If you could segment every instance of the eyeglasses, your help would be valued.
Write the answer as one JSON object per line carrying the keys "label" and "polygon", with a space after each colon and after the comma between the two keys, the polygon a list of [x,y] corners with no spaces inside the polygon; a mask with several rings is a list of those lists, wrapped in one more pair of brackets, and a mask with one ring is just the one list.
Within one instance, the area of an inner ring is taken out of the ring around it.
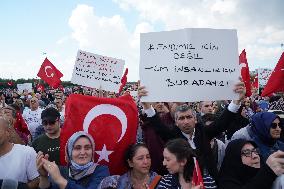
{"label": "eyeglasses", "polygon": [[252,157],[252,153],[256,153],[254,154],[259,155],[259,153],[258,149],[255,148],[251,150],[250,149],[246,149],[241,151],[241,155],[247,157]]}
{"label": "eyeglasses", "polygon": [[47,125],[54,125],[56,121],[57,120],[43,120],[42,123],[42,125],[46,126]]}
{"label": "eyeglasses", "polygon": [[277,127],[277,126],[282,129],[283,127],[284,126],[280,123],[271,123],[271,127],[272,129],[276,129]]}

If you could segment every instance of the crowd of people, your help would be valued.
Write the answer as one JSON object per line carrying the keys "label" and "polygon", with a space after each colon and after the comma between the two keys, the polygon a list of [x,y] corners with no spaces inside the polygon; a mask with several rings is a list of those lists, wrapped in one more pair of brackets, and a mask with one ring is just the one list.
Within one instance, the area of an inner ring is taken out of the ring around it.
{"label": "crowd of people", "polygon": [[[95,188],[102,189],[110,188],[127,189],[196,189],[209,188],[232,189],[236,188],[276,189],[284,187],[283,175],[284,171],[284,136],[282,131],[284,124],[284,98],[279,94],[268,97],[260,97],[255,90],[251,97],[245,97],[246,92],[244,84],[240,82],[235,85],[233,91],[238,94],[238,99],[234,100],[191,102],[140,102],[140,98],[148,95],[147,86],[138,86],[137,83],[125,86],[121,94],[109,92],[76,86],[63,88],[63,90],[46,89],[42,91],[20,91],[8,88],[0,90],[0,188],[48,188],[71,189]],[[124,161],[128,171],[121,175],[111,175],[107,166],[98,164],[95,160],[96,143],[91,135],[83,131],[76,132],[69,138],[65,148],[67,167],[60,164],[60,139],[61,129],[64,125],[65,102],[69,95],[76,94],[110,98],[116,98],[122,95],[137,93],[133,100],[137,103],[139,119],[136,139],[137,143],[129,145],[128,149],[124,152]],[[200,169],[202,182],[197,183],[193,180],[197,163]]]}

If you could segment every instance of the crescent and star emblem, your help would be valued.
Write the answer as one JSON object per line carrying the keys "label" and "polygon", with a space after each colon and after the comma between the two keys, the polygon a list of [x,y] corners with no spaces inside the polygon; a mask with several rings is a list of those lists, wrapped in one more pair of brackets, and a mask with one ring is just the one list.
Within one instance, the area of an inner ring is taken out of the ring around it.
{"label": "crescent and star emblem", "polygon": [[[126,132],[127,128],[127,118],[123,110],[122,111],[119,107],[109,104],[102,104],[94,107],[89,111],[85,117],[83,124],[83,129],[87,134],[88,132],[88,130],[92,121],[92,120],[101,115],[105,114],[109,114],[115,116],[120,122],[122,127],[122,131],[120,137],[117,142],[120,142],[124,136]],[[94,151],[99,155],[99,159],[98,162],[100,162],[102,160],[109,162],[109,158],[107,157],[114,151],[108,151],[105,144],[104,145],[102,151]]]}
{"label": "crescent and star emblem", "polygon": [[53,77],[54,75],[54,73],[52,73],[49,75],[47,74],[47,70],[50,69],[52,70],[51,66],[45,66],[45,73],[47,77]]}

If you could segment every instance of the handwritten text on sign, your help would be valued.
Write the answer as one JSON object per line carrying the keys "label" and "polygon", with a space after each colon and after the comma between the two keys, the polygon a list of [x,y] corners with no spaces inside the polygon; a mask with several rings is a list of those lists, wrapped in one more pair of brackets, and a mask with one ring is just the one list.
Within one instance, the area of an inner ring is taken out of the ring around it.
{"label": "handwritten text on sign", "polygon": [[191,101],[211,100],[234,99],[238,96],[232,90],[234,84],[238,81],[239,72],[237,35],[236,30],[199,29],[183,29],[181,30],[141,34],[140,52],[141,56],[140,63],[140,73],[141,85],[145,85],[150,95],[142,99],[142,101],[156,102],[163,101],[171,102],[176,101],[184,102]]}
{"label": "handwritten text on sign", "polygon": [[76,59],[72,77],[71,82],[77,84],[93,88],[101,89],[107,91],[118,92],[120,86],[121,80],[124,64],[123,60],[102,56],[79,50]]}

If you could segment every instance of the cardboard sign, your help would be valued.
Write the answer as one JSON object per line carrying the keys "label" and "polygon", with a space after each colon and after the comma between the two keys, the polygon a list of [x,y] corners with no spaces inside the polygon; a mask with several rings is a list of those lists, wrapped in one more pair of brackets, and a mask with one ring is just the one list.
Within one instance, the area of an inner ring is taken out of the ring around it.
{"label": "cardboard sign", "polygon": [[117,59],[109,57],[99,55],[79,50],[76,59],[71,80],[72,83],[77,84],[88,87],[109,91],[117,93],[120,87],[124,64],[124,60]]}
{"label": "cardboard sign", "polygon": [[17,84],[17,88],[19,93],[21,94],[22,93],[26,90],[30,93],[31,92],[33,92],[32,83],[24,83],[22,84]]}
{"label": "cardboard sign", "polygon": [[157,32],[141,34],[140,51],[140,75],[141,85],[146,87],[148,92],[148,96],[142,98],[141,101],[148,102],[184,102],[212,100],[216,100],[237,99],[237,95],[233,91],[234,84],[238,82],[238,78],[240,74],[238,50],[238,42],[236,30],[218,29],[180,29],[182,30]]}

